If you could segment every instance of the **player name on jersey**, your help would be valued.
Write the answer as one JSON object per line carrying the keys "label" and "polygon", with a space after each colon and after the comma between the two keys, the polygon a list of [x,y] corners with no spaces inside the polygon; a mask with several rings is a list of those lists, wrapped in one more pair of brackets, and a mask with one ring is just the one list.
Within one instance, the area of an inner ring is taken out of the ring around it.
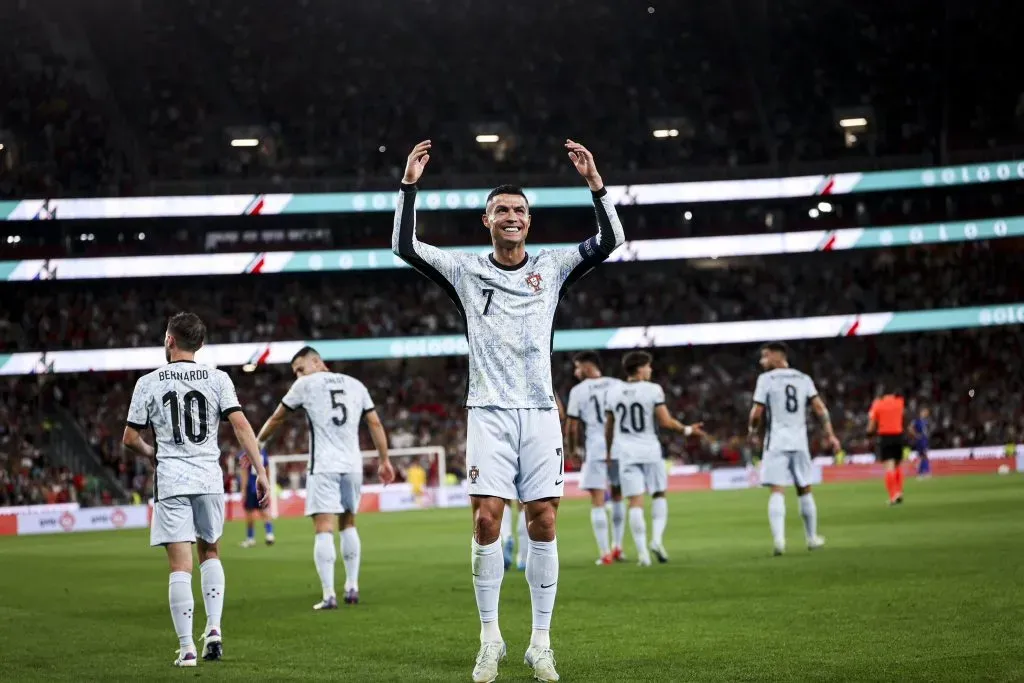
{"label": "player name on jersey", "polygon": [[159,381],[165,381],[174,380],[186,382],[193,382],[207,380],[209,379],[209,371],[204,369],[191,370],[187,371],[182,371],[170,369],[157,372]]}

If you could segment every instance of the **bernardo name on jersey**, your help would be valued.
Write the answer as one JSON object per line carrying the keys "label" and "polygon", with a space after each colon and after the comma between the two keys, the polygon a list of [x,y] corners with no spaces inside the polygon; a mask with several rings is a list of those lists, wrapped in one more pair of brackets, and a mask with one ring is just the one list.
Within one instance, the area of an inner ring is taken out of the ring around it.
{"label": "bernardo name on jersey", "polygon": [[198,365],[191,361],[176,361],[142,376],[136,384],[130,404],[127,423],[139,431],[151,426],[154,432],[156,455],[156,471],[154,479],[154,498],[201,494],[222,494],[224,490],[218,440],[219,423],[233,412],[241,410],[234,386],[229,376],[223,371]]}

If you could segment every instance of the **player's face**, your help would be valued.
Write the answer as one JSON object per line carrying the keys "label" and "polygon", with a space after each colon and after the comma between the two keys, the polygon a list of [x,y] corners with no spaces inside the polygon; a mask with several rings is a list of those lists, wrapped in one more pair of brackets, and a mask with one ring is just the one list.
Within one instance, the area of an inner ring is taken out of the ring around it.
{"label": "player's face", "polygon": [[528,204],[525,198],[519,195],[496,195],[487,206],[487,211],[483,217],[483,223],[490,231],[493,243],[497,246],[509,248],[525,243],[531,222]]}
{"label": "player's face", "polygon": [[924,419],[928,418],[930,414],[930,410],[927,408],[922,408],[920,411],[920,417]]}
{"label": "player's face", "polygon": [[574,360],[574,376],[578,381],[582,381],[585,377],[585,372],[581,363]]}

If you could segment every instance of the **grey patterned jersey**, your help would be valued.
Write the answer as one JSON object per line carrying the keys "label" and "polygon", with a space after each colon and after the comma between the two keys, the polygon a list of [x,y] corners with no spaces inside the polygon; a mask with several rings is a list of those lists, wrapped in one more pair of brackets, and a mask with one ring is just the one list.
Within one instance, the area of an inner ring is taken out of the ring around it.
{"label": "grey patterned jersey", "polygon": [[559,300],[565,290],[603,261],[624,241],[623,231],[613,204],[603,189],[593,194],[598,226],[597,234],[574,248],[545,250],[530,254],[516,267],[500,265],[489,255],[444,250],[422,243],[417,238],[414,206],[416,187],[403,185],[398,198],[392,242],[394,252],[445,290],[456,305],[465,322],[469,349],[469,379],[466,405],[470,407],[527,408],[553,409],[556,405],[552,388],[550,355],[552,351],[553,321]]}
{"label": "grey patterned jersey", "polygon": [[219,423],[231,413],[241,410],[234,386],[229,376],[223,371],[189,361],[176,361],[148,373],[137,381],[130,404],[127,421],[128,425],[138,430],[152,426],[157,454],[153,493],[155,499],[184,495],[218,493],[224,493],[223,474],[219,463],[221,452],[218,442]]}
{"label": "grey patterned jersey", "polygon": [[[584,379],[570,390],[567,408],[567,417],[580,420],[584,428],[585,458],[603,460],[606,456],[607,448],[605,430],[605,396],[611,388],[619,385],[622,381],[614,377],[601,377]],[[617,455],[613,452],[613,458]]]}

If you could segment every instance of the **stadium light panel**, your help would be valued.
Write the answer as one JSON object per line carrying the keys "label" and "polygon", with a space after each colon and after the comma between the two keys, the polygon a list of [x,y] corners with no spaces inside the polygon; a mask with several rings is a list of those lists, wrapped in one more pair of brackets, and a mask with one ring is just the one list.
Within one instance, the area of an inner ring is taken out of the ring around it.
{"label": "stadium light panel", "polygon": [[678,129],[656,129],[651,132],[654,138],[662,139],[672,137],[678,137],[679,133]]}
{"label": "stadium light panel", "polygon": [[0,151],[2,151],[6,148],[5,147],[3,143],[0,143]]}
{"label": "stadium light panel", "polygon": [[492,143],[496,143],[500,140],[500,136],[497,134],[478,134],[475,139],[477,143],[484,144]]}
{"label": "stadium light panel", "polygon": [[817,206],[818,210],[822,213],[828,213],[832,212],[833,208],[832,204],[828,202],[822,201]]}
{"label": "stadium light panel", "polygon": [[257,138],[236,138],[231,140],[231,146],[236,148],[251,147],[255,147],[259,146],[260,142]]}
{"label": "stadium light panel", "polygon": [[242,366],[243,372],[249,373],[254,372],[257,368],[256,364],[252,363],[248,363]]}
{"label": "stadium light panel", "polygon": [[867,126],[868,122],[867,118],[863,117],[854,117],[850,118],[844,118],[839,120],[840,127],[847,128],[862,127]]}
{"label": "stadium light panel", "polygon": [[815,219],[819,217],[820,213],[818,209],[816,208],[811,208],[808,213],[809,217],[813,219]]}

